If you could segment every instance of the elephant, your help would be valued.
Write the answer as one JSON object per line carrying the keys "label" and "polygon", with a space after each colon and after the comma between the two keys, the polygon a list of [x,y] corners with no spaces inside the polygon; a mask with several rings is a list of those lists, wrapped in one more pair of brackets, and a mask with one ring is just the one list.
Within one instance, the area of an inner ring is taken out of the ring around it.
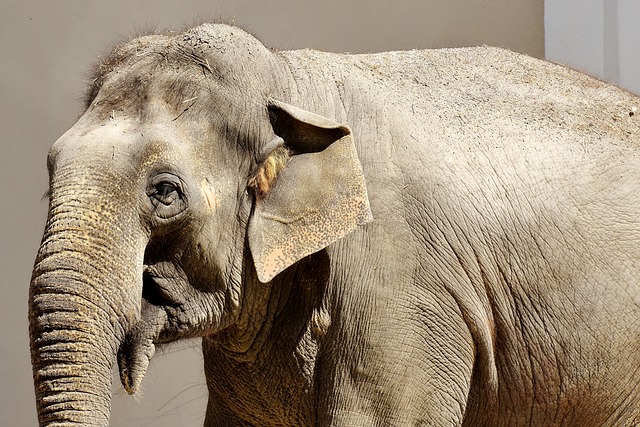
{"label": "elephant", "polygon": [[48,155],[49,207],[42,242],[36,257],[29,293],[29,331],[38,418],[41,426],[106,426],[109,422],[113,366],[117,365],[123,389],[134,395],[157,348],[184,338],[201,338],[208,397],[205,426],[627,426],[640,424],[640,127],[637,96],[569,68],[501,48],[477,47],[340,55],[310,50],[273,51],[241,28],[223,24],[201,24],[183,32],[148,34],[119,44],[95,66],[86,95],[86,109],[75,124],[54,143]]}

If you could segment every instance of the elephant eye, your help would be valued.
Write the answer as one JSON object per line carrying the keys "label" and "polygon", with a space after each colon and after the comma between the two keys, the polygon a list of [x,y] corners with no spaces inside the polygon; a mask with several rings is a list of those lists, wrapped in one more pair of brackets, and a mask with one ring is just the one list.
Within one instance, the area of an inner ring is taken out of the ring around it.
{"label": "elephant eye", "polygon": [[177,187],[174,183],[168,182],[160,182],[154,186],[154,191],[152,195],[156,200],[167,206],[173,203],[175,200],[181,198]]}
{"label": "elephant eye", "polygon": [[155,186],[155,191],[154,195],[161,197],[166,197],[170,195],[172,193],[176,192],[177,190],[176,186],[172,183],[167,182],[163,182]]}
{"label": "elephant eye", "polygon": [[186,184],[177,176],[170,173],[161,173],[150,179],[148,186],[147,194],[154,209],[154,213],[156,217],[167,219],[173,217],[183,211],[186,207],[186,200],[184,188]]}

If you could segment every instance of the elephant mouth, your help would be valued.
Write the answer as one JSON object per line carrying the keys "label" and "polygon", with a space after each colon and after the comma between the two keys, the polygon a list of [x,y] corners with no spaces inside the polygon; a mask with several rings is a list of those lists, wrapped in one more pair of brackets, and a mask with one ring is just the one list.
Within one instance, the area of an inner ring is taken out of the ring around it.
{"label": "elephant mouth", "polygon": [[[163,264],[148,265],[144,266],[142,296],[143,300],[154,306],[164,306],[175,307],[183,304],[184,302],[180,296],[179,290],[176,285],[180,285],[187,282],[186,278],[183,273],[181,274],[173,267],[167,267],[164,262]],[[166,274],[166,269],[170,269],[172,274]]]}
{"label": "elephant mouth", "polygon": [[165,310],[160,307],[143,302],[143,318],[127,332],[119,348],[117,357],[121,382],[125,390],[130,394],[136,393],[147,370],[150,360],[154,356],[158,339],[163,329],[167,322],[167,315]]}
{"label": "elephant mouth", "polygon": [[158,346],[181,339],[199,337],[216,331],[226,325],[221,316],[211,315],[207,317],[210,307],[219,307],[213,313],[223,313],[223,298],[216,298],[217,293],[208,293],[197,290],[180,266],[167,261],[145,263],[143,270],[140,315],[126,332],[118,350],[117,358],[121,382],[128,394],[135,394],[139,387],[149,365],[150,360],[154,355]]}
{"label": "elephant mouth", "polygon": [[184,304],[179,287],[187,280],[183,273],[177,271],[175,267],[162,263],[144,266],[140,320],[127,331],[118,351],[118,364],[121,382],[128,394],[135,394],[139,387],[150,362],[155,353],[156,347],[159,343],[173,341],[179,331],[172,331],[170,325],[177,322],[172,322],[170,313],[174,313]]}

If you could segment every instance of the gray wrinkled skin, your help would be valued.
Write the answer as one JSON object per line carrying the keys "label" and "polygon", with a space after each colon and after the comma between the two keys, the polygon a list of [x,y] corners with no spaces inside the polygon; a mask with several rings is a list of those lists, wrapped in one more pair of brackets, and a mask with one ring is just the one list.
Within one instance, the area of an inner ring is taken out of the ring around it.
{"label": "gray wrinkled skin", "polygon": [[[35,263],[30,295],[30,334],[39,419],[42,426],[108,426],[112,365],[118,364],[124,389],[135,394],[156,347],[181,338],[202,336],[209,397],[206,426],[420,426],[630,426],[640,423],[640,136],[636,96],[566,68],[499,49],[486,47],[341,56],[313,51],[272,52],[240,29],[219,25],[202,25],[182,34],[145,36],[118,48],[98,66],[87,99],[87,112],[54,145],[49,155],[50,207],[44,238]],[[256,194],[247,184],[272,170],[266,194]],[[270,153],[283,145],[291,157],[270,169]]]}

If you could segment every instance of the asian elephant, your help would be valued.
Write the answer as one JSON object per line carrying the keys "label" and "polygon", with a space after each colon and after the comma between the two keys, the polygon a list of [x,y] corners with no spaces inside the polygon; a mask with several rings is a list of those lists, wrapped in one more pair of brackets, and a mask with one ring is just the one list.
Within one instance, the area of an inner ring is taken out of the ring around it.
{"label": "asian elephant", "polygon": [[620,89],[564,67],[500,49],[485,47],[354,55],[270,50],[240,28],[206,23],[182,33],[143,36],[118,46],[96,66],[86,98],[86,112],[52,147],[48,157],[50,181],[48,218],[31,280],[29,308],[31,350],[39,423],[44,426],[109,425],[111,369],[117,362],[124,389],[135,394],[156,347],[185,337],[201,337],[209,396],[206,426],[630,426],[640,424],[640,117],[636,113],[640,99]]}

